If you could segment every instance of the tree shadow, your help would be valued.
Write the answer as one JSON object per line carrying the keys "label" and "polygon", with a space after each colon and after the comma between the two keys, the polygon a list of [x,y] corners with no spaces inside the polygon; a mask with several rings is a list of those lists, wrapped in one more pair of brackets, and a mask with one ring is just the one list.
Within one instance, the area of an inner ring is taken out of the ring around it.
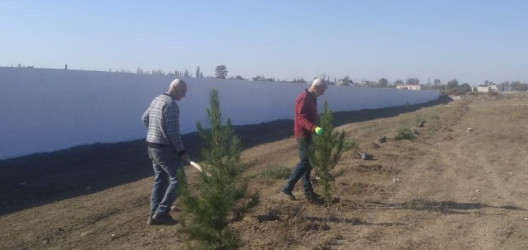
{"label": "tree shadow", "polygon": [[451,201],[440,201],[418,200],[410,200],[412,201],[397,203],[369,202],[367,203],[367,207],[375,208],[390,209],[397,209],[402,210],[407,209],[412,210],[429,211],[440,212],[446,214],[466,214],[471,212],[467,210],[477,210],[487,208],[491,208],[511,210],[516,210],[525,211],[526,209],[510,205],[506,206],[493,206],[482,203],[462,203]]}
{"label": "tree shadow", "polygon": [[[47,153],[41,153],[4,160],[0,160],[0,215],[6,214],[47,203],[100,191],[115,186],[136,181],[153,175],[151,164],[148,156],[144,139],[115,143],[102,143],[72,147],[68,149]],[[241,144],[244,149],[259,145],[292,137],[293,133],[293,120],[278,120],[276,121],[252,125],[234,126],[235,134],[241,138]],[[447,103],[453,101],[447,96],[441,96],[437,100],[422,104],[401,106],[370,110],[364,110],[334,113],[334,124],[337,126],[349,123],[394,116],[408,112],[412,112],[424,107]],[[200,161],[200,149],[202,145],[201,139],[197,132],[193,132],[182,136],[186,149],[195,161]]]}
{"label": "tree shadow", "polygon": [[[341,223],[355,225],[366,225],[389,226],[402,226],[406,224],[401,223],[372,223],[368,222],[355,218],[350,219],[350,218],[331,216],[324,217],[308,216],[302,216],[301,219],[305,221],[311,222],[326,223],[330,222],[335,223]],[[255,216],[256,222],[260,223],[268,221],[284,221],[281,215],[280,211],[275,209],[275,210],[268,211],[268,213]]]}
{"label": "tree shadow", "polygon": [[314,217],[309,216],[305,217],[302,217],[306,220],[312,222],[319,222],[324,223],[326,222],[341,223],[353,225],[358,225],[377,226],[403,226],[406,224],[400,223],[372,223],[355,218],[352,219],[348,218],[340,218],[332,216],[328,217]]}

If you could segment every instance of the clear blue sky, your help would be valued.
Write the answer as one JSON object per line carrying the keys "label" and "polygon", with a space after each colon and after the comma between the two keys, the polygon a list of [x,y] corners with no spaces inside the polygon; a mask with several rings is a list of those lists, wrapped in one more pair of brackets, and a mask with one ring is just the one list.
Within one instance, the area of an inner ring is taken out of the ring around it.
{"label": "clear blue sky", "polygon": [[85,1],[1,0],[0,5],[0,66],[32,65],[37,68],[63,68],[66,63],[70,69],[104,70],[129,70],[135,72],[139,66],[144,70],[161,69],[167,71],[188,69],[193,75],[198,64],[205,75],[213,75],[216,65],[226,64],[230,76],[240,75],[247,78],[259,75],[289,80],[295,77],[302,77],[308,80],[323,73],[339,79],[346,75],[355,80],[366,79],[376,81],[383,77],[391,81],[417,76],[422,83],[438,78],[444,83],[456,77],[460,83],[481,84],[485,79],[497,82],[518,80],[528,82],[528,0],[489,1],[485,0],[401,1],[310,1],[306,0],[256,1],[202,1],[198,0],[176,1],[137,1],[91,0]]}

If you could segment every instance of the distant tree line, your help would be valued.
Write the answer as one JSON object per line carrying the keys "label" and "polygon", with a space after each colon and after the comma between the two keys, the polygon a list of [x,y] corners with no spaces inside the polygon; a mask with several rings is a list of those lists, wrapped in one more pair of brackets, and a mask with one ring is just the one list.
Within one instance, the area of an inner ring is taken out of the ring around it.
{"label": "distant tree line", "polygon": [[[181,71],[177,70],[166,72],[160,69],[156,70],[146,71],[141,68],[141,67],[137,67],[136,74],[140,74],[159,75],[165,75],[179,77],[189,77],[187,78],[193,77],[189,70],[185,69],[187,70]],[[200,70],[200,66],[197,66],[197,69],[195,75],[196,78],[203,78],[203,74]],[[129,73],[131,72],[127,72],[125,73]]]}
{"label": "distant tree line", "polygon": [[[347,75],[341,78],[331,77],[324,72],[317,77],[324,79],[329,85],[346,86],[371,87],[376,88],[395,88],[396,86],[405,84],[412,85],[421,85],[423,89],[438,90],[449,93],[461,94],[472,91],[472,87],[467,83],[460,84],[457,79],[451,79],[444,84],[440,79],[434,79],[432,83],[428,80],[426,84],[422,84],[417,76],[408,78],[404,81],[400,79],[395,80],[391,82],[386,78],[381,78],[375,81],[364,79],[354,81]],[[218,65],[215,69],[215,78],[221,79],[238,80],[246,80],[250,79],[254,81],[273,82],[308,83],[312,82],[302,78],[294,78],[290,81],[286,80],[282,80],[272,77],[266,77],[263,75],[259,75],[249,78],[245,78],[239,75],[228,77],[228,72],[226,65]],[[161,75],[165,75],[177,77],[196,78],[204,78],[204,75],[199,66],[197,66],[195,73],[191,74],[189,70],[176,70],[166,72],[160,69],[156,70],[143,70],[140,66],[136,70],[135,74]],[[528,83],[519,81],[505,81],[497,83],[487,80],[477,86],[496,86],[498,91],[528,91]],[[109,68],[108,72],[133,73],[128,70],[121,69],[113,71]],[[34,68],[34,66],[26,66],[18,63],[17,68]],[[69,69],[66,63],[63,69],[67,70]]]}
{"label": "distant tree line", "polygon": [[[19,65],[18,63],[17,68],[27,68],[32,69],[35,67],[33,66],[29,66],[28,64],[28,66],[20,64]],[[13,65],[11,65],[11,68],[13,68]]]}
{"label": "distant tree line", "polygon": [[528,91],[528,83],[523,83],[519,81],[504,81],[500,83],[495,83],[487,80],[482,84],[478,86],[485,87],[487,87],[495,85],[497,86],[498,91]]}

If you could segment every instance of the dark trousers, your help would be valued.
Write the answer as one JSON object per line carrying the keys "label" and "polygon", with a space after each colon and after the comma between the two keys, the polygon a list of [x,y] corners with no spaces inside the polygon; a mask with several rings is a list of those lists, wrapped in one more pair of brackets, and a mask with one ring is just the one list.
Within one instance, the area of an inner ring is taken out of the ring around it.
{"label": "dark trousers", "polygon": [[183,167],[179,164],[179,160],[173,149],[169,147],[163,148],[155,148],[149,147],[148,150],[149,156],[152,161],[154,176],[154,181],[151,193],[151,198],[150,202],[151,208],[151,215],[158,213],[162,214],[165,213],[169,213],[172,205],[178,196],[179,188],[179,184],[177,178],[177,173],[180,172],[184,173]]}
{"label": "dark trousers", "polygon": [[313,190],[312,185],[310,180],[311,168],[308,155],[311,142],[311,138],[307,139],[297,139],[297,143],[300,161],[295,167],[292,172],[286,184],[282,189],[284,191],[289,191],[289,192],[293,191],[295,185],[299,179],[302,179],[302,182],[304,190],[304,194],[307,195],[314,191]]}

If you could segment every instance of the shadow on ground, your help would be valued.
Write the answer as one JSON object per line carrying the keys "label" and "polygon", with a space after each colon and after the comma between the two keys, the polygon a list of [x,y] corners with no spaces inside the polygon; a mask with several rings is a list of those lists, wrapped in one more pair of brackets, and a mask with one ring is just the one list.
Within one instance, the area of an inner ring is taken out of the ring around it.
{"label": "shadow on ground", "polygon": [[307,221],[314,222],[320,222],[327,223],[325,222],[342,223],[354,225],[371,226],[403,226],[406,224],[400,223],[373,223],[362,220],[355,218],[349,219],[351,218],[331,217],[305,217],[303,218]]}
{"label": "shadow on ground", "polygon": [[[152,175],[151,164],[147,154],[144,140],[136,140],[128,142],[86,145],[49,153],[42,153],[0,161],[0,216],[20,210],[72,197],[91,193],[122,184],[132,182]],[[235,133],[241,138],[243,149],[266,143],[288,138],[293,135],[293,120],[279,120],[255,125],[235,126]],[[396,116],[402,113],[412,112],[424,107],[447,103],[453,101],[447,96],[441,96],[438,100],[419,105],[411,105],[377,109],[334,113],[334,125],[337,126],[353,122]],[[193,159],[199,160],[199,152],[201,145],[200,138],[197,133],[191,133],[183,136],[183,140],[186,147]]]}
{"label": "shadow on ground", "polygon": [[514,206],[493,206],[482,203],[462,203],[451,201],[440,201],[418,200],[413,200],[408,202],[396,203],[368,202],[367,206],[371,208],[386,209],[409,209],[414,210],[429,211],[440,212],[446,214],[462,214],[467,213],[472,211],[470,210],[477,210],[486,208],[490,208],[512,210],[518,210],[525,211],[526,209]]}

